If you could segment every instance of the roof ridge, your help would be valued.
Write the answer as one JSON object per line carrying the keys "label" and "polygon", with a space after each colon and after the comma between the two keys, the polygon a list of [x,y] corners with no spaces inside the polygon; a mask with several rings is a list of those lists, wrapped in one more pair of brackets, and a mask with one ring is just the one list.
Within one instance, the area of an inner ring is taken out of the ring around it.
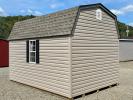
{"label": "roof ridge", "polygon": [[64,35],[70,35],[73,28],[79,7],[73,7],[73,8],[61,11],[60,11],[50,14],[44,16],[40,16],[35,18],[30,19],[15,23],[15,24],[8,39],[8,40],[21,39],[28,38],[45,37],[51,36]]}
{"label": "roof ridge", "polygon": [[30,19],[22,21],[15,23],[15,24],[8,39],[11,40],[22,39],[31,38],[35,38],[55,36],[68,35],[72,35],[80,12],[82,10],[90,9],[91,8],[96,7],[100,8],[99,7],[109,14],[109,15],[115,19],[116,17],[115,15],[100,3],[95,4],[83,5],[78,6],[63,10],[59,11],[49,14],[43,15],[45,16],[40,16]]}
{"label": "roof ridge", "polygon": [[41,16],[37,16],[33,18],[29,19],[28,19],[21,21],[15,22],[18,23],[23,22],[28,20],[32,20],[38,18],[46,17],[60,13],[62,13],[63,11],[63,13],[68,11],[71,10],[75,10],[73,9],[77,10],[76,9],[78,10],[80,6],[76,6],[76,7],[69,8],[67,9],[61,10],[54,12],[46,14]]}
{"label": "roof ridge", "polygon": [[15,22],[18,23],[23,22],[28,20],[32,20],[37,18],[46,17],[59,13],[60,13],[74,9],[80,9],[85,7],[86,5],[86,7],[91,6],[101,6],[108,11],[114,16],[116,17],[116,15],[115,15],[108,9],[102,4],[100,3],[97,3],[93,4],[86,4],[73,7],[62,10],[61,10],[54,12],[49,13],[41,16],[37,16],[33,18],[24,20],[23,21]]}

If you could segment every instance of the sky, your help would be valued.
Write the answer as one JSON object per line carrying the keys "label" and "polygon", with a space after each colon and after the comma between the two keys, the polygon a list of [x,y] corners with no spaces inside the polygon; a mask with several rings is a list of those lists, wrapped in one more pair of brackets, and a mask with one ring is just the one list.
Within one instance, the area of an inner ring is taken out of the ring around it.
{"label": "sky", "polygon": [[0,0],[0,16],[7,16],[24,15],[34,15],[39,16],[43,15],[57,11],[70,8],[75,6],[87,4],[101,3],[115,14],[117,15],[119,21],[120,21],[129,25],[133,26],[133,0]]}

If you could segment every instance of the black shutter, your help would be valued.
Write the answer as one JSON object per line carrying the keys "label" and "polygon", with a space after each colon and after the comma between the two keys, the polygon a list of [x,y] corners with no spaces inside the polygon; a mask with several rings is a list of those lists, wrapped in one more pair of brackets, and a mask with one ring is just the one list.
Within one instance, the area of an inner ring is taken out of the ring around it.
{"label": "black shutter", "polygon": [[39,64],[39,40],[36,40],[36,63]]}
{"label": "black shutter", "polygon": [[29,40],[27,40],[26,43],[26,62],[29,62]]}

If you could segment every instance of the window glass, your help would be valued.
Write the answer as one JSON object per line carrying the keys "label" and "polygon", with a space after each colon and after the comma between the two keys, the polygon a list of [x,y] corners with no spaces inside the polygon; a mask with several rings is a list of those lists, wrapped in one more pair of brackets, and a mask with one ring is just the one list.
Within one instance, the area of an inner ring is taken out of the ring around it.
{"label": "window glass", "polygon": [[35,52],[30,52],[30,62],[35,62]]}
{"label": "window glass", "polygon": [[30,41],[30,51],[35,51],[35,41]]}
{"label": "window glass", "polygon": [[36,41],[34,40],[30,40],[29,44],[30,42],[29,47],[29,61],[32,62],[36,62]]}

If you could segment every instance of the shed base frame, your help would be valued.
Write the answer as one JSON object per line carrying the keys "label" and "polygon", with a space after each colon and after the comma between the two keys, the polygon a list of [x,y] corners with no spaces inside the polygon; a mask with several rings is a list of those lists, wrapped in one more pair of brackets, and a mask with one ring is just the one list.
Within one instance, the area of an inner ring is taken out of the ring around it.
{"label": "shed base frame", "polygon": [[[104,87],[90,92],[84,94],[71,98],[66,97],[59,94],[58,94],[45,90],[43,91],[46,91],[50,93],[52,93],[56,95],[64,97],[68,99],[69,100],[73,100],[86,96],[94,93],[98,93],[100,91],[111,88],[115,86],[118,86],[119,84],[120,83],[116,83],[114,84],[113,84],[109,86]],[[30,85],[29,85],[19,82],[15,81],[10,79],[10,81],[11,81],[21,84],[32,87],[37,89],[44,90]]]}
{"label": "shed base frame", "polygon": [[90,92],[77,96],[70,99],[71,100],[77,99],[83,97],[94,93],[98,93],[100,91],[105,90],[111,88],[115,86],[118,86],[120,84],[118,83],[114,83],[116,84],[112,84],[112,85],[101,88]]}
{"label": "shed base frame", "polygon": [[6,66],[0,66],[0,68],[10,67],[8,65]]}

